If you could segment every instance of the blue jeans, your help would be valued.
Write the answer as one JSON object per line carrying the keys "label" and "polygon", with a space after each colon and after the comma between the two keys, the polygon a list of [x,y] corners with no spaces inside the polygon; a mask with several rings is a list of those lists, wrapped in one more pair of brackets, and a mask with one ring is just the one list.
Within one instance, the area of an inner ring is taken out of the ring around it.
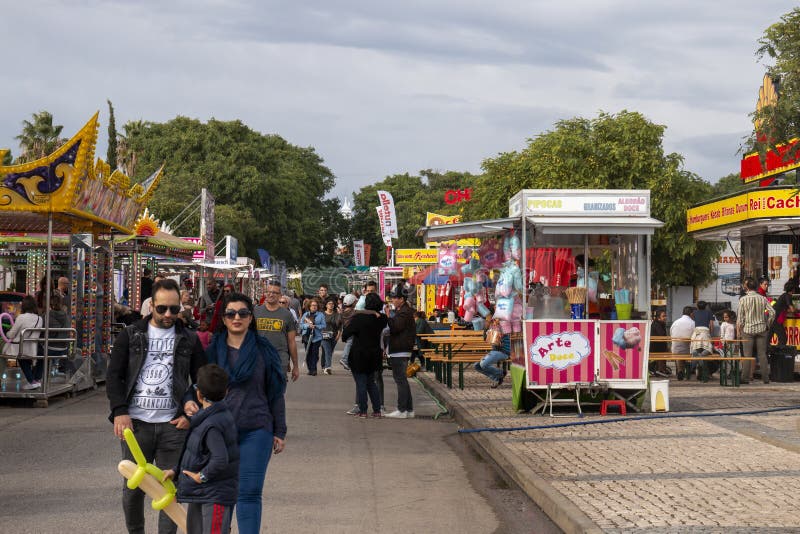
{"label": "blue jeans", "polygon": [[378,387],[375,381],[375,373],[352,373],[356,384],[356,402],[358,405],[360,413],[367,413],[368,404],[367,403],[367,394],[372,402],[373,412],[380,412],[381,408],[381,401]]}
{"label": "blue jeans", "polygon": [[353,343],[354,337],[350,337],[346,342],[343,351],[342,360],[349,365],[349,354],[351,350]]}
{"label": "blue jeans", "polygon": [[306,353],[306,362],[309,373],[316,374],[319,357],[319,353],[321,341],[315,341],[317,342],[312,342],[308,345]]}
{"label": "blue jeans", "polygon": [[18,359],[18,363],[28,383],[31,383],[35,381],[41,381],[43,376],[43,360],[39,359],[34,360],[30,359]]}
{"label": "blue jeans", "polygon": [[239,490],[236,511],[238,529],[241,534],[258,534],[261,528],[262,494],[267,467],[272,454],[273,434],[264,428],[254,430],[240,431],[238,441],[240,456],[239,481]]}
{"label": "blue jeans", "polygon": [[323,362],[322,367],[323,369],[331,367],[333,354],[337,341],[334,339],[323,339],[321,343],[322,343],[323,357]]}
{"label": "blue jeans", "polygon": [[500,351],[492,350],[479,362],[475,364],[475,369],[491,379],[495,381],[499,381],[503,374],[503,370],[495,366],[499,362],[507,359],[508,355]]}

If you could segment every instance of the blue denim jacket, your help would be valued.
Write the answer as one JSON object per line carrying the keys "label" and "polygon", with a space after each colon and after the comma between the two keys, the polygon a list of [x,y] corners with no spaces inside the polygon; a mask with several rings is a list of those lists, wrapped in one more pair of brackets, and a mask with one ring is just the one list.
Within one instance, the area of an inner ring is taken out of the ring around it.
{"label": "blue denim jacket", "polygon": [[[322,340],[322,331],[326,326],[325,316],[323,312],[317,311],[313,319],[316,327],[313,331],[311,337],[311,342],[317,342]],[[311,312],[305,312],[301,318],[301,332],[304,333],[308,331],[310,326],[308,322],[311,317]]]}

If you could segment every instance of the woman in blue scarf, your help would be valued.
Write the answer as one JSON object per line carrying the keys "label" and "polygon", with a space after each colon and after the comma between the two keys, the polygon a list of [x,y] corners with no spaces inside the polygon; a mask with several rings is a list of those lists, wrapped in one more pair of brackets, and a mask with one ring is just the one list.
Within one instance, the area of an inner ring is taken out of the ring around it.
{"label": "woman in blue scarf", "polygon": [[[230,382],[225,400],[237,424],[240,455],[239,492],[236,510],[238,529],[241,534],[259,533],[261,526],[262,492],[267,468],[272,452],[278,454],[284,449],[286,432],[285,405],[284,396],[286,379],[281,367],[279,356],[267,339],[257,334],[253,317],[253,305],[251,299],[240,293],[225,295],[221,310],[224,328],[215,335],[206,352],[208,362],[221,366],[228,373]],[[191,415],[197,410],[188,402],[184,410]]]}

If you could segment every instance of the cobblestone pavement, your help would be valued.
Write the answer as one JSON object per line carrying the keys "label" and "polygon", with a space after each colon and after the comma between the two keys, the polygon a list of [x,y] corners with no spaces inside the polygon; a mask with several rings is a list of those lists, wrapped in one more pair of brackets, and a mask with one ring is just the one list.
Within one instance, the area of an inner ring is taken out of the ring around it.
{"label": "cobblestone pavement", "polygon": [[[755,415],[674,418],[472,434],[479,437],[487,454],[504,458],[498,462],[546,512],[564,513],[562,518],[552,517],[565,531],[628,532],[800,532],[800,510],[796,502],[800,491],[800,434],[798,427],[800,409]],[[617,414],[601,417],[597,406],[584,405],[585,417],[570,416],[561,418],[517,413],[512,409],[510,384],[491,390],[488,379],[473,371],[465,372],[465,390],[448,389],[437,382],[432,373],[421,373],[421,378],[442,399],[462,426],[497,428],[548,425],[618,418]],[[800,405],[800,383],[747,384],[739,388],[720,387],[718,383],[678,382],[670,381],[670,402],[671,414],[738,412]],[[536,493],[540,487],[550,492],[553,507],[541,502]],[[559,415],[575,414],[574,408],[561,407]]]}

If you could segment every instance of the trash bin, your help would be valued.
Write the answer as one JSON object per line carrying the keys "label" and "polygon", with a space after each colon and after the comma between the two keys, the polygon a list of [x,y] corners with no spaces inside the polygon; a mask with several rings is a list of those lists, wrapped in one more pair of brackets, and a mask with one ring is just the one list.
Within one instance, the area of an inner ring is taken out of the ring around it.
{"label": "trash bin", "polygon": [[768,352],[770,368],[770,380],[776,382],[794,382],[794,369],[795,357],[797,354],[797,347],[789,345],[778,345],[776,346],[770,346]]}
{"label": "trash bin", "polygon": [[669,380],[649,380],[650,394],[650,400],[651,412],[669,412]]}

